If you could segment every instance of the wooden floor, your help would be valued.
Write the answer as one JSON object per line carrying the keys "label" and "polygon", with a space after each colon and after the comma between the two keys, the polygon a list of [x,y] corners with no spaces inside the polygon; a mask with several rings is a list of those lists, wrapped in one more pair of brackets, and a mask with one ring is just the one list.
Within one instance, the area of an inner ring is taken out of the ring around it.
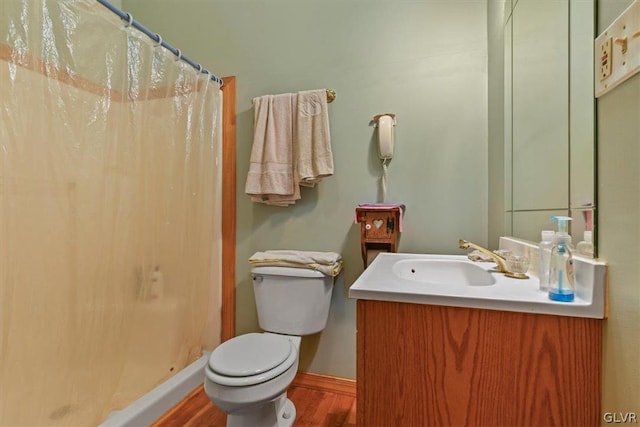
{"label": "wooden floor", "polygon": [[[292,386],[288,390],[288,397],[294,403],[297,413],[295,427],[311,426],[326,427],[355,426],[356,414],[355,397],[345,394],[321,391],[299,386]],[[211,403],[201,385],[179,404],[153,424],[152,427],[224,427],[226,423],[226,415]]]}

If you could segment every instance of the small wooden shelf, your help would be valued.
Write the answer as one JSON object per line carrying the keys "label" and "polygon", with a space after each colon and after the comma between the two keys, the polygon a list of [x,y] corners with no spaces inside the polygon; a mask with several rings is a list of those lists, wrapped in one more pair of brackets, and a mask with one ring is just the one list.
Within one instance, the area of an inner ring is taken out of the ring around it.
{"label": "small wooden shelf", "polygon": [[383,207],[358,206],[356,209],[356,220],[361,226],[361,249],[364,268],[368,266],[370,260],[368,260],[368,251],[373,250],[391,252],[397,252],[400,230],[400,223],[403,212],[402,205]]}

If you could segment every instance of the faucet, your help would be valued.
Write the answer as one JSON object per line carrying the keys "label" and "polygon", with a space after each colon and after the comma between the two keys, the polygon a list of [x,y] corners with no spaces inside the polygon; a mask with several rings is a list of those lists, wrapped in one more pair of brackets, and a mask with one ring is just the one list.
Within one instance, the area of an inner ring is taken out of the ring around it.
{"label": "faucet", "polygon": [[504,274],[508,277],[519,279],[526,279],[529,277],[523,273],[517,273],[511,272],[509,268],[505,259],[501,256],[488,249],[468,241],[461,239],[459,241],[459,248],[464,249],[473,248],[489,256],[496,262],[497,266],[497,271]]}

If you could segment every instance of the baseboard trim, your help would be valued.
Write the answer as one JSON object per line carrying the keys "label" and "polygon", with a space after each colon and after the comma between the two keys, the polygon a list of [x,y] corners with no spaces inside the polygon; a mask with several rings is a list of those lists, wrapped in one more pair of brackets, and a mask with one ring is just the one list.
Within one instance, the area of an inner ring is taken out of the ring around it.
{"label": "baseboard trim", "polygon": [[298,372],[292,384],[294,386],[307,388],[322,391],[347,395],[352,397],[356,397],[356,381],[352,379],[343,378],[324,375],[307,372]]}

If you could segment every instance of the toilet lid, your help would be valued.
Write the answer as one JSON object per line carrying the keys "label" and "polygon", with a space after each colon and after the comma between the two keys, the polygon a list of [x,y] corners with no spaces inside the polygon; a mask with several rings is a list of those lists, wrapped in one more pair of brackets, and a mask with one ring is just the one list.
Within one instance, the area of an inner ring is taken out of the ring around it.
{"label": "toilet lid", "polygon": [[292,345],[288,337],[269,334],[257,333],[250,333],[233,338],[223,343],[212,352],[209,359],[209,367],[215,372],[225,376],[236,377],[246,377],[260,374],[273,369],[288,359],[292,351]]}

